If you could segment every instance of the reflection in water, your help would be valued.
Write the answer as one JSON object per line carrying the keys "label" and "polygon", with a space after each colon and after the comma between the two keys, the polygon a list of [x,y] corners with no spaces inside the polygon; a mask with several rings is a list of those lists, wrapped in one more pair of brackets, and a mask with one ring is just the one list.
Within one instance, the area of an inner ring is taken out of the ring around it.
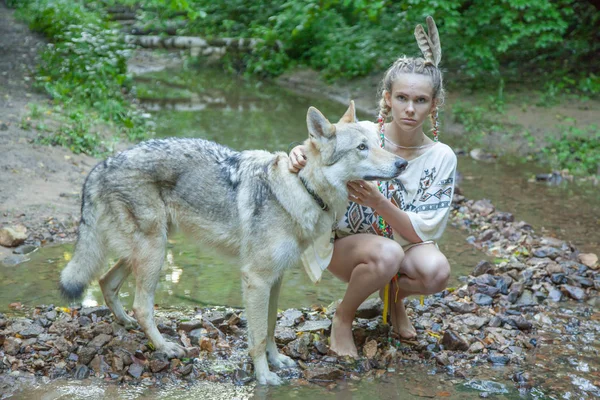
{"label": "reflection in water", "polygon": [[178,283],[183,272],[183,270],[175,265],[172,250],[168,250],[166,258],[166,263],[170,272],[165,277],[167,282],[171,282],[175,284]]}

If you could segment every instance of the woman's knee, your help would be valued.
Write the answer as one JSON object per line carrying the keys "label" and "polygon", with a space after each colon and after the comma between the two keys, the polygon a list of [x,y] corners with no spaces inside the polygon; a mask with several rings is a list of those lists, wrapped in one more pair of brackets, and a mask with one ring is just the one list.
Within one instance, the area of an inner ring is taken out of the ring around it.
{"label": "woman's knee", "polygon": [[428,265],[424,266],[422,277],[424,286],[427,288],[428,294],[438,293],[446,288],[450,277],[450,266],[447,258],[440,253],[439,255],[430,258],[427,263]]}
{"label": "woman's knee", "polygon": [[392,240],[382,240],[371,248],[369,254],[369,263],[382,278],[390,279],[397,274],[401,263],[404,257],[404,252],[401,246],[396,242]]}

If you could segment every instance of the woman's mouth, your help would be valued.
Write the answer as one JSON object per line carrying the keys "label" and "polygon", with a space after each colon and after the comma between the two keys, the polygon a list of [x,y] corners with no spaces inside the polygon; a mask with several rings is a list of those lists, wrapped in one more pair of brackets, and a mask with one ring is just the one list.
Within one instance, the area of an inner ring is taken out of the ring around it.
{"label": "woman's mouth", "polygon": [[408,118],[402,118],[401,121],[408,124],[412,124],[416,123],[416,120]]}

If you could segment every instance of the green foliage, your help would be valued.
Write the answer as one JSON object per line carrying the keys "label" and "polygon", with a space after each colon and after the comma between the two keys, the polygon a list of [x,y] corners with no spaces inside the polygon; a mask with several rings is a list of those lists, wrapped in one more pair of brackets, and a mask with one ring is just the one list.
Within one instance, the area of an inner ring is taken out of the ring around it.
{"label": "green foliage", "polygon": [[69,148],[72,152],[77,154],[81,153],[85,153],[93,155],[101,155],[105,153],[107,149],[102,146],[102,141],[99,135],[93,131],[90,123],[84,112],[80,111],[73,111],[68,116],[69,121],[61,125],[59,129],[48,136],[39,136],[38,143],[63,146]]}
{"label": "green foliage", "polygon": [[[41,54],[41,59],[36,76],[36,84],[47,92],[56,104],[63,104],[71,122],[48,140],[54,144],[66,145],[76,152],[95,154],[100,150],[95,148],[99,143],[97,135],[86,130],[91,127],[76,116],[81,112],[79,107],[84,106],[100,119],[112,123],[117,130],[125,133],[130,140],[136,140],[145,136],[145,121],[139,111],[132,106],[126,94],[129,87],[126,62],[131,50],[119,32],[97,12],[93,11],[82,2],[74,0],[32,0],[20,2],[17,6],[17,15],[29,23],[30,28],[44,34],[51,42]],[[82,116],[89,113],[83,112]]]}
{"label": "green foliage", "polygon": [[[198,34],[206,36],[256,37],[267,42],[254,55],[240,54],[237,64],[249,67],[250,72],[277,75],[293,64],[301,63],[323,70],[327,78],[347,78],[361,75],[386,67],[400,54],[417,55],[419,51],[413,40],[414,24],[423,23],[426,15],[434,15],[441,33],[445,65],[469,78],[484,75],[512,74],[516,80],[522,71],[527,71],[545,81],[559,80],[565,73],[578,76],[568,87],[592,93],[598,93],[598,78],[593,75],[592,55],[600,49],[598,31],[594,28],[600,20],[599,14],[591,2],[580,0],[496,0],[476,2],[467,0],[445,1],[441,0],[424,2],[420,0],[390,1],[342,0],[230,0],[226,1],[196,0],[164,2],[154,0],[144,2],[144,9],[166,10],[171,9],[194,10],[197,17],[180,30],[180,34]],[[154,18],[151,14],[144,13],[142,19]]]}
{"label": "green foliage", "polygon": [[591,125],[584,129],[580,129],[572,126],[568,127],[558,139],[550,139],[550,144],[542,150],[544,157],[554,168],[561,169],[567,169],[574,175],[600,174],[600,131],[597,126]]}
{"label": "green foliage", "polygon": [[224,58],[227,68],[265,76],[279,75],[292,66],[302,64],[321,70],[327,79],[350,78],[384,69],[403,53],[412,56],[420,55],[413,37],[415,23],[424,23],[425,16],[433,14],[440,30],[445,68],[469,80],[471,85],[485,85],[491,76],[497,79],[501,76],[512,82],[521,82],[524,74],[550,91],[558,90],[575,91],[590,95],[600,94],[600,82],[595,74],[594,57],[600,50],[600,31],[594,28],[600,23],[600,14],[589,0],[495,0],[474,2],[469,0],[406,0],[402,1],[334,0],[148,0],[143,2],[132,0],[103,0],[105,5],[125,5],[138,10],[138,19],[146,26],[159,26],[165,18],[183,18],[188,21],[177,32],[183,35],[199,35],[207,37],[250,37],[265,40],[254,52],[229,54]]}

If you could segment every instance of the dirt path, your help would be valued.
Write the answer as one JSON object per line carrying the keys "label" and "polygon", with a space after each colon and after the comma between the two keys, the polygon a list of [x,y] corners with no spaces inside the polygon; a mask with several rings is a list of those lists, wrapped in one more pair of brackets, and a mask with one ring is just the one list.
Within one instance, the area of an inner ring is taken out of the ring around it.
{"label": "dirt path", "polygon": [[[79,193],[86,174],[96,162],[94,158],[82,155],[75,155],[65,148],[43,146],[32,143],[37,134],[34,130],[21,129],[22,121],[28,117],[30,104],[48,104],[49,99],[32,88],[34,77],[31,72],[35,65],[38,51],[46,44],[42,38],[32,33],[27,26],[15,20],[13,11],[0,2],[0,180],[0,227],[22,224],[28,228],[29,238],[34,241],[46,242],[73,238],[75,225],[79,217]],[[0,260],[9,254],[12,250],[0,246]]]}

